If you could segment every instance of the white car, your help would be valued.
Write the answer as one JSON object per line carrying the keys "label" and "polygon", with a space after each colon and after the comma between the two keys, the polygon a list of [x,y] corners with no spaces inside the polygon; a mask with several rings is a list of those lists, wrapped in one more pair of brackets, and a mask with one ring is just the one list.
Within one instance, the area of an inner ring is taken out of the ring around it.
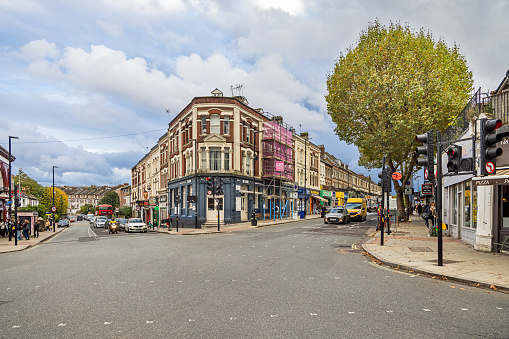
{"label": "white car", "polygon": [[125,232],[143,232],[147,233],[148,229],[147,225],[139,218],[130,218],[125,225]]}

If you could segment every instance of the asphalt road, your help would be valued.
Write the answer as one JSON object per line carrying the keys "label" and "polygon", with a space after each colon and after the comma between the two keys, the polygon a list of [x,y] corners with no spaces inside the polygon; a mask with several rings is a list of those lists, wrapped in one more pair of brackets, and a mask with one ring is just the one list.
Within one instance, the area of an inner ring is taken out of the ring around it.
{"label": "asphalt road", "polygon": [[0,321],[1,337],[10,338],[275,338],[505,338],[509,337],[509,294],[485,290],[384,268],[373,264],[362,253],[352,250],[352,245],[361,242],[375,221],[355,222],[345,225],[324,225],[322,218],[270,227],[229,233],[194,236],[180,236],[160,234],[117,234],[113,235],[90,229],[87,222],[78,222],[49,241],[25,251],[1,255]]}

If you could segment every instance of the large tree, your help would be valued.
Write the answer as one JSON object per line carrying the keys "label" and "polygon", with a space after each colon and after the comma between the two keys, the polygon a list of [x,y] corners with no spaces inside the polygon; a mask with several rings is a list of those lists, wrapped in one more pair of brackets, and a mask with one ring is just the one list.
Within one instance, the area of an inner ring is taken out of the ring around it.
{"label": "large tree", "polygon": [[472,73],[456,45],[450,47],[441,39],[435,40],[431,33],[422,29],[417,31],[397,23],[390,23],[387,27],[377,21],[369,24],[366,30],[362,31],[356,45],[347,49],[345,53],[341,54],[332,72],[327,77],[327,93],[326,97],[328,112],[336,125],[335,132],[340,139],[357,146],[360,154],[359,164],[369,168],[380,168],[382,157],[386,155],[386,163],[392,172],[399,171],[404,175],[400,181],[393,180],[400,215],[404,215],[404,205],[403,200],[404,184],[411,177],[416,165],[415,146],[415,135],[434,129],[443,131],[460,112],[468,100],[473,86]]}
{"label": "large tree", "polygon": [[[61,216],[67,214],[68,202],[68,197],[65,192],[60,189],[55,187],[55,199],[54,199],[56,210],[56,215]],[[53,204],[53,196],[52,198],[53,188],[51,187],[44,187],[42,192],[42,196],[40,199],[40,203],[50,209]]]}
{"label": "large tree", "polygon": [[99,204],[108,204],[115,208],[120,206],[120,202],[118,194],[114,191],[112,190],[108,192],[107,192],[101,200],[100,200]]}

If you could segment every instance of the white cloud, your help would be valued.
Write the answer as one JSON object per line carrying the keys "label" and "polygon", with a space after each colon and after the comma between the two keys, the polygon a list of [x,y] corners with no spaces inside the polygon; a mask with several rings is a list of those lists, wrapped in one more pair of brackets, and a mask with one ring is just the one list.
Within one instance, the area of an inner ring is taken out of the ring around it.
{"label": "white cloud", "polygon": [[44,39],[39,40],[35,40],[28,43],[20,48],[19,57],[23,60],[28,62],[35,61],[40,59],[53,58],[57,57],[59,53],[55,43],[50,43]]}

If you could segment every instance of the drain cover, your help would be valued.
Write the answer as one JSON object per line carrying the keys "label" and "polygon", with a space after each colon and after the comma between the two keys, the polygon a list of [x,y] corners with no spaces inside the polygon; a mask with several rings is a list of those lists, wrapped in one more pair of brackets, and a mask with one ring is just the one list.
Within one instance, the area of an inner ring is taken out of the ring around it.
{"label": "drain cover", "polygon": [[78,239],[78,242],[82,242],[93,241],[98,240],[94,237],[82,237]]}

